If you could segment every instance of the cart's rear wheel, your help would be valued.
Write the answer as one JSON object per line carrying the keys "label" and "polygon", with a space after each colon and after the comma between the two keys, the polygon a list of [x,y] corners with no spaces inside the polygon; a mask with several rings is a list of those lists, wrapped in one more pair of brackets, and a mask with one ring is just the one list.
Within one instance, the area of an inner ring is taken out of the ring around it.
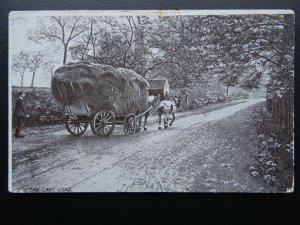
{"label": "cart's rear wheel", "polygon": [[127,135],[133,135],[131,134],[135,133],[136,127],[137,124],[135,115],[131,114],[130,114],[126,116],[124,120],[123,127],[124,133]]}
{"label": "cart's rear wheel", "polygon": [[73,115],[68,115],[66,118],[65,122],[66,128],[69,133],[74,136],[80,136],[85,133],[86,130],[88,126],[88,124],[87,122],[83,122],[79,120],[78,120],[77,116]]}
{"label": "cart's rear wheel", "polygon": [[94,134],[98,136],[108,136],[113,132],[115,125],[115,116],[113,112],[111,111],[101,111],[96,114],[91,124],[91,127]]}

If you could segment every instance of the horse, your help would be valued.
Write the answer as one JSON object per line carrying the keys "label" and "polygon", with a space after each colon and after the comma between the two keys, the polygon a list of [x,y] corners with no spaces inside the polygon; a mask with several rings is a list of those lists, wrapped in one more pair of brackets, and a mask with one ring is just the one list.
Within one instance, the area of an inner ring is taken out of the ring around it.
{"label": "horse", "polygon": [[[164,115],[164,128],[168,128],[168,126],[172,126],[173,123],[175,119],[176,106],[178,105],[178,98],[174,98],[171,100],[165,100],[161,101],[158,108],[159,120],[159,125],[158,129],[161,129],[161,120],[163,113]],[[169,117],[170,115],[172,118],[172,119],[170,123],[168,123]]]}
{"label": "horse", "polygon": [[[152,96],[148,96],[147,101],[145,105],[147,107],[143,107],[145,112],[147,110],[151,107],[158,108],[160,101],[160,100],[159,96],[150,95]],[[144,116],[144,129],[146,132],[147,128],[147,120],[150,114],[150,110],[146,112]],[[139,117],[138,121],[137,122],[137,127],[136,132],[140,131],[141,129],[142,117]],[[137,116],[140,112],[140,110],[139,109],[136,113]]]}

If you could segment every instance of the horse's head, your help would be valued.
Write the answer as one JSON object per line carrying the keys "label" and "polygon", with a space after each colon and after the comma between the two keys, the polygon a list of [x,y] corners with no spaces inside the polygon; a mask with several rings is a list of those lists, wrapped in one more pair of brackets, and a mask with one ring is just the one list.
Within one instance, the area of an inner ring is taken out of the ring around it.
{"label": "horse's head", "polygon": [[170,100],[177,105],[179,101],[178,97],[176,96],[172,99]]}
{"label": "horse's head", "polygon": [[158,108],[160,103],[160,98],[161,97],[152,95],[148,97],[148,101],[150,104],[152,106],[156,108]]}

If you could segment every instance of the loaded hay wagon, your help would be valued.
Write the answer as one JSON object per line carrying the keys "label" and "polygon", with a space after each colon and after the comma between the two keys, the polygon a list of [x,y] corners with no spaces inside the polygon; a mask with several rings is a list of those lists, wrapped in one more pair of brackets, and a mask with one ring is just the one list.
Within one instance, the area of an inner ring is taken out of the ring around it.
{"label": "loaded hay wagon", "polygon": [[65,125],[68,132],[74,136],[80,136],[84,134],[90,123],[92,132],[98,136],[109,136],[113,131],[116,125],[122,125],[125,135],[131,135],[137,131],[137,121],[152,108],[147,102],[149,84],[144,78],[132,71],[123,68],[115,69],[109,65],[94,64],[86,62],[81,62],[77,63],[70,63],[57,69],[52,78],[51,86],[53,96],[64,106],[65,120]]}

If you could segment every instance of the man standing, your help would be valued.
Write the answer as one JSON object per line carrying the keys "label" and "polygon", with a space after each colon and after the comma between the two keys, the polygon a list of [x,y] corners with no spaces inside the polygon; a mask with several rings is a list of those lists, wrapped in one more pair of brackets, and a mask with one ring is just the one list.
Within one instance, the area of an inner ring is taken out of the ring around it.
{"label": "man standing", "polygon": [[25,120],[26,117],[29,117],[29,115],[27,114],[25,109],[23,100],[25,96],[25,92],[21,91],[20,93],[19,91],[19,96],[16,102],[14,114],[14,116],[16,120],[16,124],[15,137],[18,138],[22,138],[25,136],[21,134],[21,131],[23,127]]}

